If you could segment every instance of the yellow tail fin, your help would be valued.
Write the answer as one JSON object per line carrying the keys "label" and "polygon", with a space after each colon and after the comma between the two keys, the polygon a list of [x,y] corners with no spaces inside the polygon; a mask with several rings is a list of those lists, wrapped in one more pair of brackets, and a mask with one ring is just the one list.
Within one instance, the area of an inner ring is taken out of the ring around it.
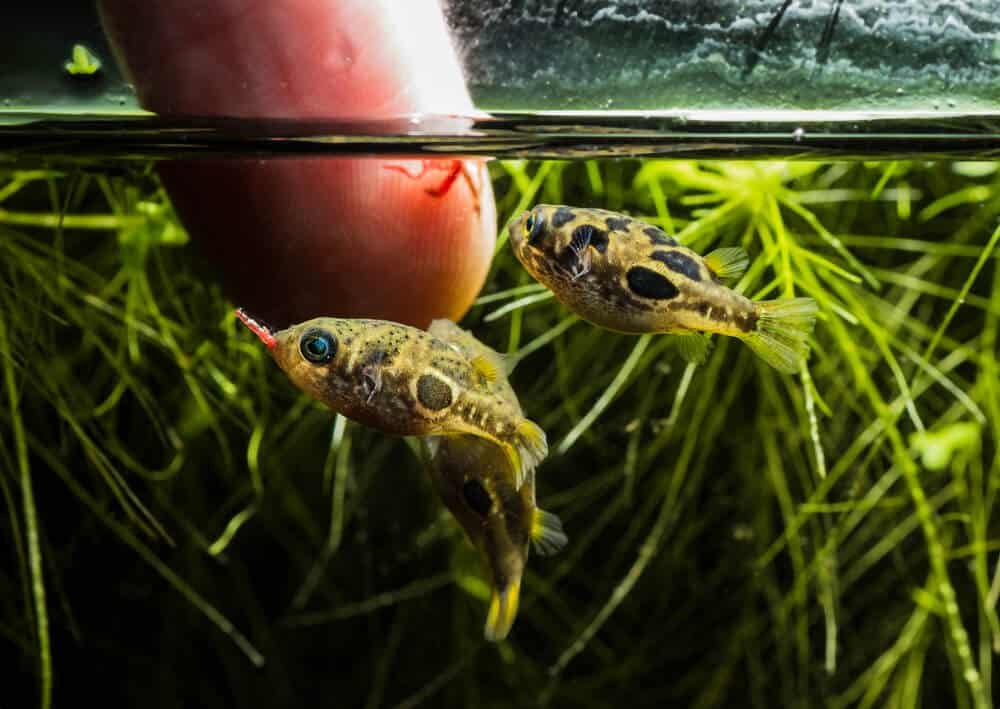
{"label": "yellow tail fin", "polygon": [[506,587],[502,589],[494,588],[484,630],[484,637],[491,642],[497,642],[506,638],[512,626],[518,612],[519,600],[520,580],[508,583]]}
{"label": "yellow tail fin", "polygon": [[542,556],[549,556],[557,553],[564,548],[568,541],[560,518],[555,514],[536,507],[531,529],[531,536],[532,546],[536,553]]}
{"label": "yellow tail fin", "polygon": [[742,338],[753,351],[774,368],[786,373],[795,373],[799,371],[802,359],[807,356],[809,349],[808,341],[811,335],[815,322],[817,309],[816,302],[811,298],[804,297],[755,302],[758,316],[757,329]]}

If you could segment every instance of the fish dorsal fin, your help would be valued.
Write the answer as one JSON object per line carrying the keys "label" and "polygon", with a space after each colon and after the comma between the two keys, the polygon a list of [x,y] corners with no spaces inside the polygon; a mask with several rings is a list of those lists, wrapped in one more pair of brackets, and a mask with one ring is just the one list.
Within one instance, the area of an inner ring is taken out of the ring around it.
{"label": "fish dorsal fin", "polygon": [[560,551],[568,543],[568,538],[563,528],[560,518],[553,513],[536,508],[531,530],[531,538],[533,549],[541,556],[550,556]]}
{"label": "fish dorsal fin", "polygon": [[740,278],[746,270],[749,264],[749,258],[747,252],[739,247],[727,247],[714,250],[703,258],[706,266],[721,280],[734,280]]}
{"label": "fish dorsal fin", "polygon": [[470,362],[474,369],[478,373],[491,383],[497,381],[500,375],[500,368],[498,362],[484,353],[473,357]]}
{"label": "fish dorsal fin", "polygon": [[700,333],[674,335],[673,339],[678,351],[684,361],[694,364],[700,364],[704,362],[710,349],[711,342],[708,336]]}
{"label": "fish dorsal fin", "polygon": [[471,365],[490,382],[494,382],[502,376],[506,377],[512,372],[517,362],[517,356],[499,353],[481,342],[473,335],[450,320],[442,318],[433,321],[428,329],[430,334],[447,343],[467,357]]}

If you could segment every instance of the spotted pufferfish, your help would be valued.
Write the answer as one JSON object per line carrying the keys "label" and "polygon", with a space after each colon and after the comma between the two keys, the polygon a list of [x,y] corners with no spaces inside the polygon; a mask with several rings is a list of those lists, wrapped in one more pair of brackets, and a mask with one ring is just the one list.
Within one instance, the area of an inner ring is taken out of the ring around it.
{"label": "spotted pufferfish", "polygon": [[417,328],[386,320],[318,317],[275,332],[237,308],[236,315],[267,346],[276,363],[299,389],[343,416],[391,435],[411,436],[472,434],[498,444],[508,459],[515,489],[519,488],[548,453],[545,433],[536,423],[525,417],[506,395],[506,372],[509,363],[497,353],[480,352],[470,358],[441,338]]}
{"label": "spotted pufferfish", "polygon": [[753,301],[728,287],[722,282],[740,278],[749,263],[745,250],[738,248],[721,248],[703,256],[683,246],[656,226],[622,214],[600,209],[541,204],[515,217],[507,226],[514,255],[532,276],[548,288],[560,302],[588,322],[610,330],[627,333],[662,333],[675,335],[680,352],[689,361],[701,361],[707,352],[709,332],[734,337],[746,343],[758,356],[782,373],[798,372],[816,319],[816,301],[807,297]]}
{"label": "spotted pufferfish", "polygon": [[[484,629],[485,638],[493,643],[506,638],[517,616],[522,578],[530,549],[542,556],[553,554],[563,548],[567,541],[559,516],[536,507],[535,474],[530,474],[518,490],[513,486],[509,460],[500,447],[482,437],[462,435],[449,437],[431,436],[421,438],[431,477],[442,500],[479,554],[491,582],[491,597]],[[496,353],[450,320],[443,319],[432,322],[429,332],[450,344],[471,360],[479,356],[493,357]],[[520,414],[521,406],[504,373],[500,372],[495,389],[512,410]]]}

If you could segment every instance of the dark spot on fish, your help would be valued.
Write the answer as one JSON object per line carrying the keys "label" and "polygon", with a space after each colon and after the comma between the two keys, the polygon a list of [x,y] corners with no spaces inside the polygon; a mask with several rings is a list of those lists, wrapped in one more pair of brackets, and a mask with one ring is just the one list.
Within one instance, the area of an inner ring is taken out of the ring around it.
{"label": "dark spot on fish", "polygon": [[627,230],[631,223],[630,219],[622,217],[609,217],[605,220],[608,228],[612,231],[627,231]]}
{"label": "dark spot on fish", "polygon": [[524,502],[518,493],[514,491],[512,486],[507,485],[505,489],[497,490],[500,494],[504,513],[504,521],[508,536],[512,544],[516,547],[520,547],[528,543],[529,537],[526,521],[527,512]]}
{"label": "dark spot on fish", "polygon": [[452,404],[452,395],[451,390],[447,383],[434,375],[424,374],[417,381],[417,397],[421,404],[426,408],[433,411],[438,411],[446,408]]}
{"label": "dark spot on fish", "polygon": [[557,228],[562,226],[574,220],[576,216],[575,212],[571,209],[567,207],[559,207],[553,215],[551,221],[552,225]]}
{"label": "dark spot on fish", "polygon": [[470,479],[463,484],[462,491],[463,498],[468,506],[479,515],[483,517],[487,516],[492,508],[492,501],[489,494],[481,483],[474,479]]}
{"label": "dark spot on fish", "polygon": [[571,238],[571,245],[578,253],[588,246],[592,246],[600,253],[605,253],[608,245],[608,237],[605,232],[588,224],[584,224],[576,228],[573,232]]}
{"label": "dark spot on fish", "polygon": [[629,288],[639,296],[651,299],[664,300],[676,297],[679,291],[673,283],[662,275],[650,269],[640,266],[634,266],[627,272],[626,276]]}
{"label": "dark spot on fish", "polygon": [[656,227],[649,226],[645,228],[643,231],[650,239],[653,244],[656,245],[677,246],[678,242],[672,237],[668,235],[662,230]]}
{"label": "dark spot on fish", "polygon": [[701,273],[698,264],[691,258],[685,254],[678,251],[654,251],[650,257],[665,264],[671,270],[685,276],[693,281],[701,281]]}
{"label": "dark spot on fish", "polygon": [[752,332],[757,328],[758,317],[756,313],[747,313],[736,317],[735,325],[745,332]]}

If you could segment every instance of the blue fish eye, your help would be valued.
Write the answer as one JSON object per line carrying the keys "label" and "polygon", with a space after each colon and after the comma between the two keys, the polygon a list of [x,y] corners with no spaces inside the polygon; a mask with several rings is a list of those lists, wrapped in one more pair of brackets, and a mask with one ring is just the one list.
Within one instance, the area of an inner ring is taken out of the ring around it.
{"label": "blue fish eye", "polygon": [[331,361],[337,352],[337,341],[331,334],[318,328],[309,330],[301,336],[299,346],[300,352],[305,359],[313,363],[322,364]]}
{"label": "blue fish eye", "polygon": [[544,233],[544,220],[533,211],[529,214],[524,223],[524,231],[527,238],[527,243],[533,246],[537,246]]}

